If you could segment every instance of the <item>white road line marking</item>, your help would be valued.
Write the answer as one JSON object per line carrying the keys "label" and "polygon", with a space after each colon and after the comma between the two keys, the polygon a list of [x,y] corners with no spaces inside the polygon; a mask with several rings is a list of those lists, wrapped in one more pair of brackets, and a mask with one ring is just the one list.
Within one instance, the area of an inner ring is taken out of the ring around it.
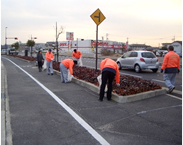
{"label": "white road line marking", "polygon": [[183,99],[170,94],[165,94],[167,95],[174,98],[181,100]]}
{"label": "white road line marking", "polygon": [[164,83],[165,82],[160,80],[154,79],[151,80],[154,81],[155,81]]}
{"label": "white road line marking", "polygon": [[4,59],[7,59],[9,61],[25,73],[31,78],[39,85],[49,94],[65,109],[73,118],[91,134],[100,144],[105,145],[111,145],[99,134],[87,123],[77,114],[68,106],[61,100],[51,91],[41,83],[37,80],[31,75],[19,66],[12,61],[6,58]]}
{"label": "white road line marking", "polygon": [[142,76],[132,75],[133,74],[121,73],[120,71],[120,74],[131,76],[135,77],[142,78]]}

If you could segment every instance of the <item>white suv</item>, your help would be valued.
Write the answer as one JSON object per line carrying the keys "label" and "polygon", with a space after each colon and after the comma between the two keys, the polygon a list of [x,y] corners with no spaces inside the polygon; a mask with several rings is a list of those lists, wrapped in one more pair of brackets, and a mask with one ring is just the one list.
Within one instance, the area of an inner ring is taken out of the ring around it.
{"label": "white suv", "polygon": [[121,56],[121,57],[116,60],[118,61],[116,61],[119,67],[119,69],[125,68],[134,69],[138,74],[141,70],[146,69],[150,69],[154,72],[157,72],[159,67],[159,61],[157,57],[150,51],[130,51],[128,52],[127,52]]}

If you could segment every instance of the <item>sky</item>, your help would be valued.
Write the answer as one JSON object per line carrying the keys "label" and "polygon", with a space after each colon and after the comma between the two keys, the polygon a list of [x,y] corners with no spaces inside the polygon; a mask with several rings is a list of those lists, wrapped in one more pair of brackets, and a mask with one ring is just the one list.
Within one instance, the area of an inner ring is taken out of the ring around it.
{"label": "sky", "polygon": [[[182,41],[182,0],[110,0],[41,0],[1,0],[1,44],[5,45],[5,34],[10,38],[18,37],[18,41],[22,43],[25,43],[33,37],[38,37],[35,40],[36,43],[45,43],[49,41],[56,41],[56,21],[58,31],[60,31],[62,26],[64,31],[59,37],[58,41],[66,41],[66,32],[74,32],[74,39],[96,39],[96,25],[90,16],[94,12],[99,8],[100,10],[106,18],[98,27],[98,39],[100,40],[108,38],[108,40],[126,43],[127,39],[129,44],[144,44],[156,47],[161,46],[162,43],[171,43],[174,41]],[[7,39],[7,44],[12,44],[18,42],[13,39]]]}

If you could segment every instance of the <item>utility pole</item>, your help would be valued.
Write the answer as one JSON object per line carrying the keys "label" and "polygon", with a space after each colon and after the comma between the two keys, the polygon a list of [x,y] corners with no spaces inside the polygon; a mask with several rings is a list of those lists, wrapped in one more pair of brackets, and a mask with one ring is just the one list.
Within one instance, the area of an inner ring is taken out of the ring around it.
{"label": "utility pole", "polygon": [[175,35],[172,40],[174,43],[175,39]]}
{"label": "utility pole", "polygon": [[57,21],[56,23],[56,49],[57,55],[57,59],[56,59],[58,63],[58,42],[57,29]]}
{"label": "utility pole", "polygon": [[7,28],[9,27],[5,27],[5,48],[7,52]]}

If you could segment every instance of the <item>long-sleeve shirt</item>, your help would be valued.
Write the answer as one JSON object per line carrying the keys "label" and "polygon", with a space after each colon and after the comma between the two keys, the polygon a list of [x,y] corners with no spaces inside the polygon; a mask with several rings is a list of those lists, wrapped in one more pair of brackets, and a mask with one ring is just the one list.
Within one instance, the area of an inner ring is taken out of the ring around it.
{"label": "long-sleeve shirt", "polygon": [[43,60],[44,60],[44,59],[41,53],[38,53],[37,56],[37,61],[39,62]]}
{"label": "long-sleeve shirt", "polygon": [[79,58],[83,55],[82,54],[78,49],[75,54],[75,52],[72,53],[72,58],[80,59]]}
{"label": "long-sleeve shirt", "polygon": [[120,79],[119,68],[116,62],[111,59],[107,58],[103,60],[102,61],[100,65],[100,69],[102,70],[106,68],[113,69],[115,73],[116,83],[120,84],[118,83],[120,83]]}
{"label": "long-sleeve shirt", "polygon": [[53,54],[51,51],[49,54],[49,50],[45,55],[47,61],[51,61],[51,59],[54,59]]}
{"label": "long-sleeve shirt", "polygon": [[61,63],[68,69],[70,70],[70,74],[73,75],[73,71],[74,61],[71,59],[64,59]]}

